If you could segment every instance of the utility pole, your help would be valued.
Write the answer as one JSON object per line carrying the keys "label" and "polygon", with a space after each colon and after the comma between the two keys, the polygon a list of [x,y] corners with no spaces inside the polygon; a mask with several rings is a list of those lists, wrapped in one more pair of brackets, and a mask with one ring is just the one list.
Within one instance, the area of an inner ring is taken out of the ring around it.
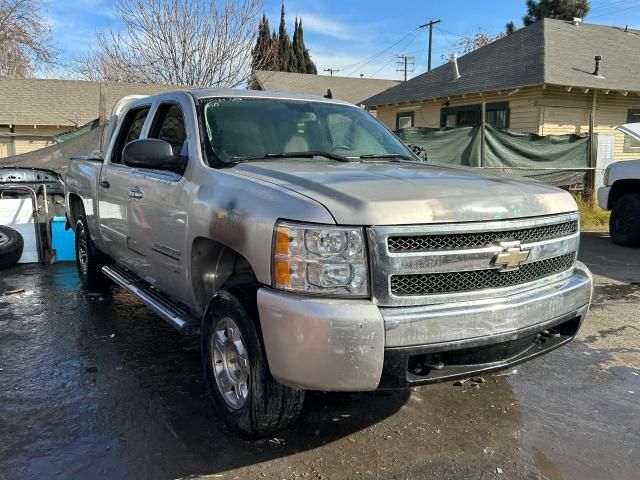
{"label": "utility pole", "polygon": [[413,72],[414,62],[414,58],[406,55],[398,54],[398,60],[396,70],[398,72],[403,72],[404,76],[404,81],[407,82],[407,75],[410,68]]}
{"label": "utility pole", "polygon": [[326,68],[328,69],[324,69],[323,71],[328,72],[330,72],[330,76],[334,76],[333,75],[334,72],[338,72],[341,70],[330,68]]}
{"label": "utility pole", "polygon": [[436,24],[441,22],[441,20],[435,20],[437,21],[430,20],[429,22],[419,26],[419,28],[428,28],[429,30],[428,45],[428,70],[426,71],[431,71],[432,46],[432,34],[433,26]]}

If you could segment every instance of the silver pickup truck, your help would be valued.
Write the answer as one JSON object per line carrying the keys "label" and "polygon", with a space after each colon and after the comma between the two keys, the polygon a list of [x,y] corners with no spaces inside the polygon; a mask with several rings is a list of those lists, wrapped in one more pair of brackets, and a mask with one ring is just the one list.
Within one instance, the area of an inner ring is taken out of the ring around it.
{"label": "silver pickup truck", "polygon": [[397,137],[367,112],[352,105],[322,97],[278,93],[230,90],[191,90],[123,101],[114,109],[101,158],[72,160],[66,176],[68,219],[76,234],[79,272],[87,288],[99,286],[107,278],[125,288],[183,333],[201,335],[203,368],[215,409],[230,427],[247,436],[268,435],[289,425],[299,414],[306,390],[354,392],[409,387],[467,377],[508,367],[541,355],[572,340],[589,310],[593,283],[588,269],[576,259],[579,243],[579,219],[574,199],[564,191],[535,182],[502,177],[466,168],[432,165],[419,160]]}

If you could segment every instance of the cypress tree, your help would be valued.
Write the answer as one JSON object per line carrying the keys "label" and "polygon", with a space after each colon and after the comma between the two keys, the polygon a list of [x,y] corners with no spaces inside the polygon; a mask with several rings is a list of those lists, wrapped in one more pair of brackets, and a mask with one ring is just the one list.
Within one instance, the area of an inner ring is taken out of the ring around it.
{"label": "cypress tree", "polygon": [[304,40],[304,35],[302,23],[302,19],[300,19],[298,26],[298,39],[300,46],[300,57],[301,67],[300,72],[310,74],[317,74],[317,69],[315,64],[312,60],[308,50],[305,45]]}
{"label": "cypress tree", "polygon": [[290,39],[286,29],[284,1],[283,3],[282,1],[280,22],[278,34],[278,59],[277,66],[279,71],[283,71],[285,72],[290,71],[290,67],[292,51],[292,47]]}
{"label": "cypress tree", "polygon": [[274,59],[273,44],[268,21],[266,15],[264,15],[260,21],[258,34],[254,48],[252,51],[252,70],[272,70],[274,67]]}
{"label": "cypress tree", "polygon": [[296,16],[294,27],[294,31],[292,39],[292,54],[290,60],[290,69],[289,71],[297,73],[298,71],[297,43],[298,41],[298,20]]}
{"label": "cypress tree", "polygon": [[294,36],[293,39],[293,57],[295,60],[295,71],[298,73],[306,73],[306,63],[304,55],[304,46],[302,37],[301,26],[301,21],[300,23],[296,17]]}
{"label": "cypress tree", "polygon": [[281,7],[280,23],[277,31],[270,32],[269,23],[265,14],[259,22],[257,41],[252,52],[252,67],[254,71],[258,69],[298,73],[318,74],[315,64],[312,60],[304,42],[303,28],[301,19],[296,18],[292,40],[289,36],[286,28],[284,0]]}

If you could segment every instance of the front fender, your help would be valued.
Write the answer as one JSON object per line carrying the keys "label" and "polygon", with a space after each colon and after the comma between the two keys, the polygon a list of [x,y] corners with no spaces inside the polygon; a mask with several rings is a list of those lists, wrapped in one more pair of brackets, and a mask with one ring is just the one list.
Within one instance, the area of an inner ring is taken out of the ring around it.
{"label": "front fender", "polygon": [[[278,219],[283,219],[324,224],[335,224],[334,219],[324,206],[305,196],[271,183],[234,174],[230,171],[214,170],[205,184],[198,186],[193,193],[188,216],[189,225],[188,258],[192,258],[193,242],[198,238],[207,238],[235,251],[247,260],[259,282],[265,284],[271,284],[271,251],[274,225]],[[190,271],[187,278],[191,278]]]}

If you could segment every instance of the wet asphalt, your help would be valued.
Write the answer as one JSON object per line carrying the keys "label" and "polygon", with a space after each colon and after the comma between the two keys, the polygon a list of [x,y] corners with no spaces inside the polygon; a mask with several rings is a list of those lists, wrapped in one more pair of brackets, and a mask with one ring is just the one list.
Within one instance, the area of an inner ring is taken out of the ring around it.
{"label": "wet asphalt", "polygon": [[467,479],[640,479],[640,251],[613,246],[605,234],[584,234],[580,258],[592,268],[596,279],[594,306],[576,342],[523,365],[509,375],[485,376],[485,383],[443,384],[398,392],[358,394],[309,394],[301,418],[290,430],[268,440],[244,441],[232,434],[213,416],[201,374],[198,339],[183,337],[116,286],[106,294],[82,291],[74,264],[23,265],[0,271],[0,293],[21,288],[25,292],[0,296],[0,479],[80,479],[103,478],[168,479],[190,477],[237,479],[263,478],[284,479],[397,479],[432,478]]}

